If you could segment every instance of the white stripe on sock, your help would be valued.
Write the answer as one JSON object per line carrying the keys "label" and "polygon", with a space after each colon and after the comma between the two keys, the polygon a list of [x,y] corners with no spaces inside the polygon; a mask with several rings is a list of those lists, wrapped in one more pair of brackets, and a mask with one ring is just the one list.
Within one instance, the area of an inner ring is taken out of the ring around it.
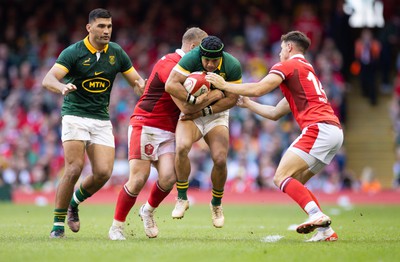
{"label": "white stripe on sock", "polygon": [[286,185],[286,184],[293,178],[289,177],[287,178],[281,183],[280,188],[281,191],[284,192],[284,189]]}
{"label": "white stripe on sock", "polygon": [[129,192],[129,191],[126,185],[124,185],[124,187],[123,187],[125,192],[130,196],[133,197],[137,197],[137,195],[135,195]]}
{"label": "white stripe on sock", "polygon": [[75,193],[74,192],[73,197],[74,201],[79,205],[81,203],[79,199],[77,198]]}

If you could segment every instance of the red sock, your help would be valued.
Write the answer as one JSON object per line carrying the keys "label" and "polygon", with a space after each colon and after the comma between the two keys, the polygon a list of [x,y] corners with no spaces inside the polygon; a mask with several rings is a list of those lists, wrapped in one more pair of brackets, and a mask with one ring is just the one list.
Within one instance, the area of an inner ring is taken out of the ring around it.
{"label": "red sock", "polygon": [[171,191],[166,191],[161,188],[158,183],[158,181],[156,181],[153,186],[149,197],[148,202],[152,207],[157,208],[159,205],[165,198],[170,192]]}
{"label": "red sock", "polygon": [[321,211],[322,211],[322,210],[318,201],[314,194],[307,188],[306,188],[314,202],[315,202]]}
{"label": "red sock", "polygon": [[297,180],[290,177],[289,177],[282,182],[280,186],[281,191],[285,193],[290,196],[293,200],[297,202],[300,207],[304,210],[305,206],[310,202],[314,200],[313,199],[309,193],[308,189],[302,184]]}
{"label": "red sock", "polygon": [[124,187],[120,190],[116,206],[114,217],[114,219],[121,222],[125,222],[127,216],[131,209],[135,203],[137,198],[137,194],[136,196],[130,193],[127,188],[125,184]]}

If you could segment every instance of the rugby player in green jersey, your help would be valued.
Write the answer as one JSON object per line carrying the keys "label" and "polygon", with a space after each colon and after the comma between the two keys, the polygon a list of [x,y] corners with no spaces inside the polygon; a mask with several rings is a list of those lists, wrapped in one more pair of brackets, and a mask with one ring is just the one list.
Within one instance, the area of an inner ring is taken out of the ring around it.
{"label": "rugby player in green jersey", "polygon": [[201,44],[183,57],[171,72],[166,84],[166,91],[172,95],[174,100],[183,113],[177,125],[176,132],[176,148],[175,167],[177,175],[177,182],[178,198],[174,209],[172,212],[172,218],[182,218],[185,212],[189,207],[189,202],[187,196],[187,190],[189,186],[189,176],[191,171],[190,162],[188,155],[193,144],[203,138],[209,147],[213,163],[213,167],[211,172],[212,190],[212,199],[210,205],[213,225],[217,228],[223,227],[224,223],[224,217],[221,202],[227,177],[227,158],[229,143],[229,109],[237,103],[238,96],[225,91],[225,97],[195,113],[188,112],[182,104],[186,103],[197,104],[199,103],[198,99],[187,93],[183,85],[187,77],[191,72],[200,71],[213,72],[222,76],[226,81],[234,83],[241,83],[242,77],[242,73],[241,66],[238,60],[228,53],[223,51],[224,45],[218,37],[214,36],[208,36],[202,40]]}
{"label": "rugby player in green jersey", "polygon": [[[50,234],[50,238],[64,238],[64,224],[67,216],[68,225],[73,232],[79,232],[80,224],[78,213],[78,205],[99,190],[109,179],[112,173],[115,153],[114,137],[112,131],[112,126],[109,115],[110,96],[114,80],[117,74],[121,72],[124,77],[137,94],[143,93],[145,82],[134,68],[126,52],[117,44],[110,41],[112,30],[112,16],[108,10],[98,8],[91,11],[86,29],[88,33],[87,37],[63,50],[54,65],[43,79],[43,86],[53,92],[63,94],[64,100],[61,111],[62,119],[62,137],[65,159],[65,166],[64,173],[59,182],[56,194],[53,227]],[[84,178],[78,189],[74,193],[74,188],[81,174],[85,159],[85,150],[90,161],[93,174]]]}

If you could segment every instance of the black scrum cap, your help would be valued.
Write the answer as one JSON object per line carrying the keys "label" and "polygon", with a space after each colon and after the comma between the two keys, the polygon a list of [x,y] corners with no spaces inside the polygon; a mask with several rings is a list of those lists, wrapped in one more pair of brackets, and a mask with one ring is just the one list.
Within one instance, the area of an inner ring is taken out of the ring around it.
{"label": "black scrum cap", "polygon": [[218,37],[214,36],[209,36],[205,38],[201,41],[200,48],[200,55],[204,57],[213,59],[217,58],[222,57],[222,53],[224,48],[224,44],[222,42]]}

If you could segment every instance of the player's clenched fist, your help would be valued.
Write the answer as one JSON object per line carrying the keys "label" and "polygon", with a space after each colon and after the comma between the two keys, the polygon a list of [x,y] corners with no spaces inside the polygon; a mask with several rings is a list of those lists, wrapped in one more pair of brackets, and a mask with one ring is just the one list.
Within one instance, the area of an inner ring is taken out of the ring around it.
{"label": "player's clenched fist", "polygon": [[64,95],[64,96],[71,92],[76,90],[77,88],[74,84],[70,83],[69,83],[65,85],[64,85],[62,90],[61,91],[62,95]]}

